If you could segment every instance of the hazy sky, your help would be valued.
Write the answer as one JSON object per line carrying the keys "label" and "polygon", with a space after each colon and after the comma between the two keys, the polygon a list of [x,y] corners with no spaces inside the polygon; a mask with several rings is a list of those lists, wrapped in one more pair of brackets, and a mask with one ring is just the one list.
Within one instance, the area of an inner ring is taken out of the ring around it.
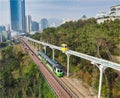
{"label": "hazy sky", "polygon": [[[33,20],[40,21],[41,18],[52,18],[65,19],[63,18],[77,19],[81,18],[84,14],[85,15],[88,17],[94,17],[99,12],[108,11],[111,5],[116,5],[120,4],[120,0],[25,0],[26,4],[26,15],[31,15]],[[11,0],[0,0],[0,25],[3,24],[9,24],[10,22],[10,8],[9,1]]]}

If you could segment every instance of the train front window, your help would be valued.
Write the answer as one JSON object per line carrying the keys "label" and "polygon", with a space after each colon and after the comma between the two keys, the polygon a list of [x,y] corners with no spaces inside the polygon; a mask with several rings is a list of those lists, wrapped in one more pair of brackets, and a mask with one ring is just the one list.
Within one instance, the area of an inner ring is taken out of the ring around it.
{"label": "train front window", "polygon": [[63,72],[61,68],[60,71],[61,72]]}
{"label": "train front window", "polygon": [[62,73],[64,71],[61,69],[57,69],[57,73],[58,72]]}
{"label": "train front window", "polygon": [[59,69],[56,71],[59,72]]}

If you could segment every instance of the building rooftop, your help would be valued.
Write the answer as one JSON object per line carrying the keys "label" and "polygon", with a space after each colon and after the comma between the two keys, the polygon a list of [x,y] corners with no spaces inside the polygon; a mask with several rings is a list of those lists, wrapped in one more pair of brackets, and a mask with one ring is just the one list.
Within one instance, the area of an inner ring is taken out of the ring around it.
{"label": "building rooftop", "polygon": [[114,5],[109,8],[120,6],[120,4],[118,5]]}

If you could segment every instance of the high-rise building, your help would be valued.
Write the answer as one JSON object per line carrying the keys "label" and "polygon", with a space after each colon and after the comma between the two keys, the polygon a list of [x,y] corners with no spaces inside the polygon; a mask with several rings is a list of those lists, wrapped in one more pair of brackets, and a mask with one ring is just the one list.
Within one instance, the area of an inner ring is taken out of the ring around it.
{"label": "high-rise building", "polygon": [[11,19],[11,29],[18,32],[25,32],[26,31],[25,18],[25,0],[10,0],[10,5]]}
{"label": "high-rise building", "polygon": [[7,24],[6,23],[5,28],[6,31],[10,31],[10,26],[11,25]]}
{"label": "high-rise building", "polygon": [[9,33],[7,31],[3,31],[2,34],[2,41],[7,41],[9,38]]}
{"label": "high-rise building", "polygon": [[44,19],[41,19],[41,31],[42,31],[48,27],[48,20],[46,18],[42,18]]}
{"label": "high-rise building", "polygon": [[0,32],[1,32],[6,30],[4,25],[0,26]]}
{"label": "high-rise building", "polygon": [[39,31],[39,23],[35,21],[32,21],[32,31],[37,32],[35,31]]}
{"label": "high-rise building", "polygon": [[33,30],[31,30],[32,28],[32,19],[30,15],[29,15],[27,16],[26,17],[26,32],[29,33]]}
{"label": "high-rise building", "polygon": [[26,24],[25,12],[25,0],[21,0],[22,10],[22,24],[23,32],[26,32],[26,25],[25,22]]}
{"label": "high-rise building", "polygon": [[0,34],[0,42],[3,42],[2,35],[1,31]]}

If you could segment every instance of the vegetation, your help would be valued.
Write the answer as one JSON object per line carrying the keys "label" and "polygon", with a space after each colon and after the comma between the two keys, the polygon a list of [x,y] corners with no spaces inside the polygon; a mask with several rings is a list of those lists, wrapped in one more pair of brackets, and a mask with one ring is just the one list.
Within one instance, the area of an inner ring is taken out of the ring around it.
{"label": "vegetation", "polygon": [[[111,21],[107,21],[103,23],[99,24],[96,23],[96,19],[92,18],[91,19],[85,20],[80,20],[73,22],[72,21],[61,25],[60,27],[56,28],[49,28],[44,30],[42,34],[37,34],[33,36],[33,38],[39,40],[53,44],[60,46],[63,42],[64,43],[68,44],[69,48],[69,49],[84,53],[89,55],[113,61],[112,55],[116,56],[120,56],[120,51],[119,53],[120,45],[120,20]],[[99,70],[88,61],[84,60],[80,58],[71,56],[70,59],[70,69],[71,75],[79,78],[83,81],[89,84],[89,85],[97,90],[98,90],[99,80]],[[103,81],[102,94],[103,98],[119,98],[120,96],[120,77],[119,72],[116,71],[109,68],[107,68],[104,73]],[[55,53],[55,57],[66,69],[66,55],[61,52],[56,50]],[[47,53],[50,57],[52,55],[51,49],[47,48]]]}
{"label": "vegetation", "polygon": [[42,75],[35,64],[33,62],[30,58],[27,53],[23,52],[23,51],[20,45],[18,44],[12,46],[8,46],[1,50],[1,54],[2,58],[0,60],[0,98],[55,98],[55,96],[53,92],[49,87],[47,83],[44,79]]}

